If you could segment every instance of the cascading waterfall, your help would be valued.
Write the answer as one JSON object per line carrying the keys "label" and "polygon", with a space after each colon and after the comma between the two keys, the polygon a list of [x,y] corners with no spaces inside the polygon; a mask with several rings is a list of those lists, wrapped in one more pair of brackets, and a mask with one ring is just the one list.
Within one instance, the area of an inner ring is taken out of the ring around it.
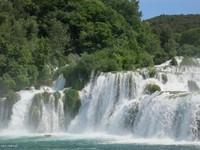
{"label": "cascading waterfall", "polygon": [[[192,60],[196,64],[183,64],[183,58],[178,58],[179,65],[175,67],[169,65],[170,61],[166,62],[166,63],[156,67],[156,74],[151,78],[147,69],[139,70],[135,72],[103,73],[85,87],[81,92],[81,101],[82,105],[78,115],[72,122],[69,128],[69,132],[104,132],[118,134],[131,134],[137,138],[169,138],[179,140],[196,140],[200,138],[200,92],[199,94],[200,79],[199,72],[200,74],[199,60]],[[148,89],[151,93],[147,92]],[[158,91],[156,92],[155,87]]]}
{"label": "cascading waterfall", "polygon": [[[120,122],[123,122],[124,116],[123,118],[124,111],[124,107],[129,107],[129,100],[136,98],[140,91],[142,85],[139,83],[142,81],[142,77],[139,73],[130,72],[126,73],[119,73],[115,74],[111,73],[105,74],[100,75],[97,79],[90,83],[86,88],[82,90],[81,94],[82,104],[79,114],[75,120],[72,123],[69,129],[70,131],[74,131],[79,132],[83,130],[81,129],[86,129],[86,131],[90,131],[105,130],[109,128],[113,130],[119,130],[116,132],[120,132],[119,128],[115,128],[115,126],[121,126],[123,131],[124,127],[120,125]],[[119,120],[118,124],[111,123]],[[84,122],[84,128],[82,123],[82,122]]]}
{"label": "cascading waterfall", "polygon": [[[12,114],[8,123],[8,130],[20,130],[25,129],[32,132],[48,133],[55,132],[85,133],[92,132],[105,132],[109,134],[114,134],[125,135],[130,134],[135,138],[168,138],[176,140],[200,140],[200,86],[200,59],[192,59],[188,62],[183,57],[176,58],[179,66],[171,66],[169,61],[161,65],[155,67],[154,74],[148,69],[139,69],[135,71],[111,73],[103,73],[91,79],[87,86],[78,93],[72,89],[64,89],[65,79],[61,75],[52,87],[43,87],[39,90],[34,89],[25,91],[18,92],[21,98],[16,102],[12,108]],[[4,120],[5,116],[5,99],[0,99],[0,121]],[[79,95],[81,100],[81,105],[78,113],[76,109],[80,106]]]}
{"label": "cascading waterfall", "polygon": [[[11,101],[6,101],[6,98],[0,99],[0,121],[4,123],[5,121],[8,125],[8,127],[4,130],[5,134],[7,132],[16,133],[29,132],[59,132],[64,129],[64,99],[64,93],[65,89],[62,88],[64,88],[65,81],[62,76],[63,75],[59,76],[58,80],[54,82],[54,86],[52,88],[48,87],[43,87],[39,90],[32,88],[31,89],[18,92],[17,93],[20,98],[19,99],[12,107],[9,113],[8,110],[8,106],[12,106],[7,104],[7,103]],[[0,129],[1,129],[6,125],[2,124],[1,123]],[[57,91],[61,89],[62,89],[64,90],[62,91]],[[6,121],[4,120],[7,119]]]}
{"label": "cascading waterfall", "polygon": [[18,93],[20,97],[20,100],[13,106],[11,119],[8,127],[8,130],[13,130],[18,131],[26,129],[25,121],[27,120],[29,116],[28,115],[28,111],[30,107],[31,103],[31,101],[33,97],[37,92],[37,91],[21,91]]}
{"label": "cascading waterfall", "polygon": [[32,104],[29,110],[28,117],[29,115],[28,122],[29,126],[31,127],[33,131],[42,132],[59,132],[62,130],[64,130],[64,110],[63,97],[63,93],[61,92],[42,92],[44,93],[40,93],[34,96],[32,100],[33,100]]}
{"label": "cascading waterfall", "polygon": [[182,93],[177,93],[177,94],[165,92],[163,93],[157,93],[149,97],[142,99],[139,105],[139,109],[133,128],[133,134],[138,137],[149,138],[155,137],[156,138],[169,137],[174,139],[185,140],[191,140],[198,139],[200,130],[199,129],[200,98],[200,94]]}

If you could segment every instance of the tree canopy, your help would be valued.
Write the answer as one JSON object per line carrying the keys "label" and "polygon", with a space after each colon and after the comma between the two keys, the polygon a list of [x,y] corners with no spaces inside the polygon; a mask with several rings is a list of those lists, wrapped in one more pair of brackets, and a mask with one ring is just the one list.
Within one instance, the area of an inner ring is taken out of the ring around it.
{"label": "tree canopy", "polygon": [[200,15],[162,15],[145,21],[151,24],[150,25],[153,31],[157,36],[160,40],[161,44],[161,46],[165,51],[167,53],[171,56],[179,55],[183,56],[200,57]]}
{"label": "tree canopy", "polygon": [[[145,22],[141,20],[141,13],[139,10],[139,5],[137,0],[41,0],[1,0],[0,3],[0,94],[4,94],[10,90],[19,90],[31,86],[39,86],[42,84],[50,85],[55,74],[63,73],[68,80],[67,86],[72,86],[79,90],[88,80],[92,72],[96,73],[101,72],[128,70],[133,70],[139,67],[145,67],[160,63],[169,58],[177,54],[189,54],[193,55],[200,52],[196,49],[199,45],[199,29],[187,28],[176,32],[166,23],[158,25],[162,27],[158,28],[155,20]],[[188,39],[188,36],[192,36],[192,39]],[[192,52],[187,49],[195,49]],[[196,22],[195,27],[199,27]],[[182,47],[179,51],[180,45]]]}

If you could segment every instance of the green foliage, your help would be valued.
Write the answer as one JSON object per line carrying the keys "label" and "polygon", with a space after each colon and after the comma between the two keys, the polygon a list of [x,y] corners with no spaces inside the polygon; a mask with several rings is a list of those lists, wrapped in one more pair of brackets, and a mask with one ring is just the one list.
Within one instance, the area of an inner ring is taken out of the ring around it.
{"label": "green foliage", "polygon": [[160,30],[162,27],[167,25],[171,29],[173,33],[180,33],[194,28],[198,28],[200,25],[200,15],[163,15],[147,20],[148,21],[152,24],[154,29],[157,28]]}
{"label": "green foliage", "polygon": [[149,20],[146,21],[150,23],[150,24],[153,29],[153,32],[159,37],[161,46],[164,50],[166,54],[168,59],[175,56],[176,55],[182,56],[186,56],[199,57],[200,55],[200,50],[199,52],[200,46],[200,16],[198,15],[167,15],[161,15],[161,16],[153,18]]}
{"label": "green foliage", "polygon": [[180,40],[180,44],[187,44],[196,46],[200,46],[200,25],[199,28],[191,29],[186,31],[181,34]]}
{"label": "green foliage", "polygon": [[71,89],[69,89],[65,91],[65,96],[64,109],[66,114],[69,115],[70,115],[71,118],[74,118],[78,112],[79,109],[81,104],[79,94],[77,90]]}
{"label": "green foliage", "polygon": [[47,65],[44,65],[39,75],[38,82],[39,80],[38,84],[49,85],[51,85],[53,76],[52,70],[51,66]]}
{"label": "green foliage", "polygon": [[13,89],[16,85],[15,81],[13,80],[9,74],[3,74],[3,75],[0,79],[0,93],[1,95],[5,95],[5,93],[11,89]]}
{"label": "green foliage", "polygon": [[141,22],[140,16],[141,18],[141,12],[137,11],[139,10],[139,2],[135,0],[116,0],[118,1],[114,0],[101,0],[103,1],[107,4],[109,5],[115,10],[123,16],[126,20],[133,28],[133,29],[138,30],[140,26]]}
{"label": "green foliage", "polygon": [[177,46],[171,31],[168,36],[168,29],[163,34],[163,38],[161,42],[159,40],[160,38],[153,34],[149,24],[141,21],[141,13],[139,10],[139,5],[137,0],[55,0],[46,0],[42,1],[36,0],[1,0],[0,3],[0,87],[2,94],[10,89],[15,90],[19,90],[33,85],[38,86],[42,84],[49,85],[52,83],[52,78],[63,72],[67,81],[66,86],[70,86],[76,89],[81,89],[89,80],[92,72],[95,73],[112,71],[133,70],[140,67],[146,67],[154,65],[154,62],[160,63],[169,58],[169,56],[177,54],[175,50]]}
{"label": "green foliage", "polygon": [[16,93],[12,91],[9,91],[6,96],[6,97],[8,104],[13,105],[20,99],[20,96]]}
{"label": "green foliage", "polygon": [[200,53],[199,49],[200,51],[200,46],[196,46],[187,44],[184,44],[178,48],[178,55],[183,56],[189,57],[187,56],[194,57],[200,57]]}
{"label": "green foliage", "polygon": [[90,79],[92,73],[96,74],[100,72],[131,70],[142,67],[147,67],[164,62],[166,60],[172,58],[176,55],[193,56],[200,56],[199,48],[200,40],[199,19],[199,15],[179,16],[163,16],[142,22],[141,19],[141,13],[139,10],[138,0],[45,0],[41,1],[37,0],[0,0],[0,95],[6,94],[9,90],[20,90],[32,85],[39,86],[42,84],[49,85],[53,82],[51,81],[62,72],[67,80],[66,86],[70,86],[75,89],[81,89]]}
{"label": "green foliage", "polygon": [[64,73],[64,75],[67,80],[66,86],[70,86],[75,89],[79,89],[78,90],[82,89],[84,85],[88,82],[92,73],[104,72],[117,71],[129,70],[133,70],[139,67],[145,67],[153,65],[153,60],[151,56],[147,53],[138,53],[127,49],[119,48],[115,48],[111,49],[105,49],[100,51],[93,54],[84,54],[82,55],[82,59],[74,66],[70,66],[65,69],[63,73]]}

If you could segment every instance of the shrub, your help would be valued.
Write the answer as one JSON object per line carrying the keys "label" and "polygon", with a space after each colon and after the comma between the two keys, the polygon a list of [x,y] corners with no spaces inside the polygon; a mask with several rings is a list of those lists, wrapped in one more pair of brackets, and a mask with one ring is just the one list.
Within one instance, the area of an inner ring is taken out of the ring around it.
{"label": "shrub", "polygon": [[8,101],[8,103],[12,105],[16,103],[20,98],[20,96],[16,93],[12,91],[10,91],[6,94],[7,96],[6,97]]}
{"label": "shrub", "polygon": [[15,82],[9,74],[5,74],[1,77],[0,78],[0,94],[1,96],[5,96],[11,89],[15,89],[13,88],[17,85],[16,84]]}

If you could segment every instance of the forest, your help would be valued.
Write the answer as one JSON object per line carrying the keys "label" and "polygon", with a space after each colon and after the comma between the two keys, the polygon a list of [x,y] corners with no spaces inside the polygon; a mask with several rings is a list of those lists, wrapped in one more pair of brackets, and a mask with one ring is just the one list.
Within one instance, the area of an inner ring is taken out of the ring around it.
{"label": "forest", "polygon": [[171,51],[170,53],[173,55],[183,56],[200,57],[200,15],[163,15],[147,20],[147,22],[149,22],[154,33],[158,36],[160,40],[161,46],[166,51]]}
{"label": "forest", "polygon": [[41,85],[51,85],[53,80],[62,72],[66,80],[66,86],[79,90],[87,83],[91,76],[100,72],[131,70],[143,67],[151,67],[156,64],[159,64],[178,55],[185,56],[200,56],[200,15],[161,16],[148,20],[142,21],[142,14],[139,10],[139,4],[137,0],[41,0],[0,0],[0,95],[6,96],[10,91],[16,91],[27,88],[31,86],[39,87]]}

